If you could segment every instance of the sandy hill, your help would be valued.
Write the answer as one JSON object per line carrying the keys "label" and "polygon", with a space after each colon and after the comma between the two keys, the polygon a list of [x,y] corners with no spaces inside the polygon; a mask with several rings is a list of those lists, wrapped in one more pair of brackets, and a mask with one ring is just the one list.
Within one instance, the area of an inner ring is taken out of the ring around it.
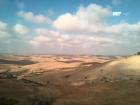
{"label": "sandy hill", "polygon": [[118,59],[107,63],[98,68],[93,72],[95,73],[90,73],[90,77],[92,77],[91,74],[95,75],[93,77],[97,79],[97,78],[103,80],[109,80],[107,81],[111,80],[110,81],[114,80],[118,81],[116,80],[132,80],[134,79],[139,80],[140,78],[140,56],[136,55],[138,56],[132,56]]}
{"label": "sandy hill", "polygon": [[[101,81],[106,82],[112,82],[126,80],[140,80],[140,56],[136,55],[135,56],[123,57],[118,58],[103,62],[95,60],[94,58],[92,62],[85,62],[87,63],[83,62],[82,61],[81,66],[75,68],[69,71],[65,71],[61,70],[55,72],[51,72],[43,73],[42,75],[29,77],[32,80],[40,82],[47,83],[47,81],[51,81],[50,82],[55,84],[56,83],[60,83],[64,84],[65,83],[77,85],[81,85],[86,83],[89,82]],[[63,62],[65,65],[67,65],[66,64],[70,66],[70,65],[74,63],[67,63],[69,64]],[[50,64],[46,62],[42,64],[46,64],[49,67],[47,64]],[[57,66],[56,67],[60,65],[58,65],[59,63],[61,64],[62,62],[58,62]],[[31,66],[33,66],[32,64]],[[37,67],[39,67],[38,65]],[[53,67],[55,67],[54,65]]]}
{"label": "sandy hill", "polygon": [[86,82],[92,82],[99,81],[108,82],[112,82],[126,80],[140,80],[140,56],[129,56],[131,57],[127,57],[121,58],[107,62],[98,64],[99,65],[95,65],[88,67],[82,67],[77,70],[71,72],[65,73],[66,76],[66,74],[70,76],[70,77],[66,79],[73,84],[84,84]]}

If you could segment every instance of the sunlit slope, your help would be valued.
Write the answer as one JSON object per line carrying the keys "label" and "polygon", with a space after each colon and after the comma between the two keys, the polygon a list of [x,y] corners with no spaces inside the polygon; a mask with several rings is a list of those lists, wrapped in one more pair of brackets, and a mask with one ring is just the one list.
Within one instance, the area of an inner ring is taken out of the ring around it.
{"label": "sunlit slope", "polygon": [[123,79],[140,79],[140,56],[130,56],[132,57],[123,58],[110,62],[103,66],[99,68],[98,69],[96,73],[97,73],[98,77],[98,78],[111,79],[109,80],[114,79],[119,79],[117,80]]}

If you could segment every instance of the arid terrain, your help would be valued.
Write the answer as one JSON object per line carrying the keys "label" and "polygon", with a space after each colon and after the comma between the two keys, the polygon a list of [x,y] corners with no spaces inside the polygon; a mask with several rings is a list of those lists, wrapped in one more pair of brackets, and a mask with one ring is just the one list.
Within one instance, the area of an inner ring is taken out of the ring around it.
{"label": "arid terrain", "polygon": [[0,58],[0,105],[140,105],[140,55],[126,56],[95,56],[73,55],[30,55],[26,56],[20,55],[1,55]]}

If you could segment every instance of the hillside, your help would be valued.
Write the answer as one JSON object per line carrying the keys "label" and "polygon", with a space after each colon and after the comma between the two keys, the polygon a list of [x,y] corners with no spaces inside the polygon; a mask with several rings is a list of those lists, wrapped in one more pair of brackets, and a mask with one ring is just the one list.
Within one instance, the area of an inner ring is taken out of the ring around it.
{"label": "hillside", "polygon": [[[140,80],[140,56],[136,55],[136,56],[125,57],[123,58],[117,59],[107,63],[96,69],[96,70],[93,75],[93,78],[96,74],[96,79],[100,79],[103,80],[103,79],[107,81],[112,81],[116,80],[114,81],[127,80]],[[91,75],[90,73],[90,77],[92,77]]]}
{"label": "hillside", "polygon": [[[47,104],[41,104],[37,102],[46,103],[50,102],[47,105],[139,105],[140,89],[139,90],[140,84],[139,78],[140,76],[140,56],[119,57],[97,56],[57,56],[53,55],[49,56],[37,55],[30,56],[0,56],[0,105],[9,102],[13,101],[22,105],[36,105],[45,105]],[[9,104],[12,105],[18,105],[16,104]]]}

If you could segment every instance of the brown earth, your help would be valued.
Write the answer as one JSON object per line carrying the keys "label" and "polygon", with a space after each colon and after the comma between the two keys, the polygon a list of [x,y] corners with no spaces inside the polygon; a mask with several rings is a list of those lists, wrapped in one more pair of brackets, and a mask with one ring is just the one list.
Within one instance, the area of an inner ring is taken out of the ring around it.
{"label": "brown earth", "polygon": [[[47,98],[51,97],[55,98],[51,104],[36,104],[39,105],[140,105],[140,99],[139,101],[140,93],[140,88],[139,72],[140,68],[139,64],[139,56],[134,56],[126,58],[122,57],[116,57],[94,56],[69,56],[35,55],[31,56],[10,56],[8,57],[4,56],[0,57],[3,61],[0,65],[0,77],[3,76],[0,80],[0,97],[5,97],[16,98],[21,104],[20,105],[26,104],[27,105],[31,105],[29,100],[36,96],[43,97],[47,97]],[[8,73],[16,75],[16,78],[12,78]],[[22,62],[19,63],[18,61],[26,61],[30,62],[21,64]]]}

